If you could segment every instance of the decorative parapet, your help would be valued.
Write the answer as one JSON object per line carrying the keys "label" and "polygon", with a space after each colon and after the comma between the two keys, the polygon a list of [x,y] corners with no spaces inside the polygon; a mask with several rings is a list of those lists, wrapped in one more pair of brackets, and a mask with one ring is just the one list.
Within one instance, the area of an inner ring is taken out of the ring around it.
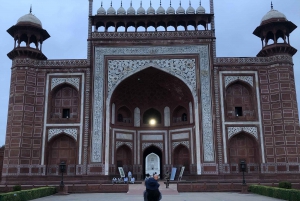
{"label": "decorative parapet", "polygon": [[293,60],[291,56],[287,55],[275,55],[277,56],[263,57],[218,57],[214,58],[214,65],[220,65],[239,64],[267,64],[280,61],[285,61],[291,63],[293,63]]}
{"label": "decorative parapet", "polygon": [[39,67],[63,67],[67,66],[76,67],[85,67],[90,65],[90,64],[89,60],[85,59],[81,59],[59,60],[44,60],[46,61],[37,60],[26,58],[22,59],[14,59],[12,63],[13,68],[14,66],[23,65],[21,66],[27,65]]}
{"label": "decorative parapet", "polygon": [[92,38],[95,39],[100,39],[102,40],[114,38],[125,39],[160,39],[164,38],[168,39],[177,38],[185,38],[206,37],[212,37],[212,31],[175,31],[171,32],[163,31],[158,31],[156,32],[139,32],[141,33],[133,32],[93,32],[92,34]]}

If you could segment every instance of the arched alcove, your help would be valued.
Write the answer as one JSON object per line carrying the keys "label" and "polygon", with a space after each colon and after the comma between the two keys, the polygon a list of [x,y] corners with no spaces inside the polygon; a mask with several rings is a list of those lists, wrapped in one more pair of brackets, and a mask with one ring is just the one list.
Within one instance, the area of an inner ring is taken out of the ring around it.
{"label": "arched alcove", "polygon": [[256,102],[254,93],[251,86],[248,84],[242,81],[239,80],[234,82],[227,86],[225,96],[225,113],[226,117],[224,117],[228,120],[247,119],[249,120],[252,119],[256,119],[256,108],[255,104]]}
{"label": "arched alcove", "polygon": [[61,162],[65,162],[66,166],[67,166],[66,171],[67,174],[75,174],[76,172],[76,167],[78,155],[77,147],[76,142],[73,138],[63,133],[60,134],[54,137],[49,141],[47,146],[46,157],[48,158],[47,163],[48,174],[56,174],[57,172],[57,168]]}
{"label": "arched alcove", "polygon": [[80,113],[80,99],[78,90],[73,87],[73,86],[66,83],[65,83],[55,87],[52,91],[49,97],[49,99],[50,107],[48,107],[50,111],[49,114],[49,121],[54,122],[61,123],[61,121],[70,121],[74,122],[74,121],[78,122],[79,121]]}
{"label": "arched alcove", "polygon": [[185,171],[189,171],[190,161],[190,156],[189,151],[187,147],[181,144],[178,144],[180,145],[176,146],[173,152],[173,166],[178,168],[179,171],[180,167],[185,166]]}
{"label": "arched alcove", "polygon": [[239,172],[239,165],[241,160],[245,160],[248,165],[249,170],[253,172],[258,171],[259,171],[259,145],[256,139],[251,135],[245,132],[241,132],[229,138],[228,146],[228,150],[229,162],[231,167],[231,171],[234,172]]}
{"label": "arched alcove", "polygon": [[[146,117],[151,117],[150,113],[147,112],[152,112],[157,119],[157,126],[165,126],[164,117],[164,111],[166,104],[170,109],[170,111],[174,111],[174,109],[179,105],[184,105],[187,109],[189,104],[193,99],[192,93],[186,84],[178,78],[170,74],[153,67],[149,67],[136,73],[123,80],[115,89],[112,94],[111,99],[111,104],[114,103],[116,108],[120,108],[126,106],[131,112],[132,115],[135,108],[139,107],[141,118],[140,117],[141,127],[149,127],[149,123]],[[189,121],[189,114],[187,110],[185,110],[188,119]],[[121,115],[125,118],[124,114]],[[182,114],[179,115],[180,119]],[[117,112],[116,114],[116,120],[117,118]],[[135,126],[133,124],[129,126]]]}
{"label": "arched alcove", "polygon": [[173,112],[172,117],[172,122],[176,124],[177,123],[187,123],[188,121],[188,111],[185,107],[181,106],[177,106]]}
{"label": "arched alcove", "polygon": [[161,113],[157,110],[153,108],[152,108],[148,109],[148,110],[144,112],[143,117],[143,124],[150,124],[150,120],[152,119],[156,120],[157,125],[158,124],[161,124]]}
{"label": "arched alcove", "polygon": [[148,155],[153,153],[159,157],[159,169],[160,175],[163,175],[162,160],[163,162],[162,154],[162,150],[157,147],[153,145],[152,145],[148,147],[143,151],[143,173],[144,177],[142,178],[145,178],[145,176],[147,173],[151,174],[149,173],[151,172],[146,172],[146,158]]}
{"label": "arched alcove", "polygon": [[117,125],[120,124],[118,125],[127,124],[131,124],[132,122],[132,114],[129,108],[125,106],[120,107],[117,111],[116,120],[117,121],[115,121]]}
{"label": "arched alcove", "polygon": [[115,163],[117,167],[116,169],[116,173],[118,173],[118,167],[123,167],[124,171],[127,172],[129,171],[127,170],[132,170],[132,166],[133,162],[132,152],[130,148],[126,145],[125,144],[121,146],[116,150],[116,159]]}

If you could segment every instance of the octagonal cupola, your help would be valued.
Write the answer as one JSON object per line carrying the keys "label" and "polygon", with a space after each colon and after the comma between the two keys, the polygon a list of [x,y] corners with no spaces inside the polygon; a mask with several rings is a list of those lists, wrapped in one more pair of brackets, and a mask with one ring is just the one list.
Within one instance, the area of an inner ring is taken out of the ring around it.
{"label": "octagonal cupola", "polygon": [[298,51],[290,45],[290,34],[298,27],[290,21],[288,21],[286,16],[282,13],[274,9],[273,10],[273,5],[271,2],[271,9],[268,13],[264,15],[261,21],[259,26],[254,30],[253,34],[260,38],[262,42],[262,50],[256,55],[262,57],[269,56],[281,54],[288,54],[292,56]]}
{"label": "octagonal cupola", "polygon": [[19,18],[16,24],[8,29],[7,31],[14,39],[14,49],[7,54],[10,59],[19,58],[28,58],[42,60],[46,60],[47,58],[42,52],[42,46],[43,42],[50,37],[47,31],[42,28],[42,24],[40,20],[36,16],[32,14],[32,7],[29,13]]}

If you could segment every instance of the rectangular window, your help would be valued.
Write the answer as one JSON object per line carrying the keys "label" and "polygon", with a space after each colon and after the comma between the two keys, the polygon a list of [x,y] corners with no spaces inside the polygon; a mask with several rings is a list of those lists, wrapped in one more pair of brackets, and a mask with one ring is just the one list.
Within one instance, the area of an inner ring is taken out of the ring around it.
{"label": "rectangular window", "polygon": [[235,116],[243,116],[242,109],[242,107],[235,107]]}
{"label": "rectangular window", "polygon": [[70,118],[70,109],[63,109],[62,119],[63,118]]}

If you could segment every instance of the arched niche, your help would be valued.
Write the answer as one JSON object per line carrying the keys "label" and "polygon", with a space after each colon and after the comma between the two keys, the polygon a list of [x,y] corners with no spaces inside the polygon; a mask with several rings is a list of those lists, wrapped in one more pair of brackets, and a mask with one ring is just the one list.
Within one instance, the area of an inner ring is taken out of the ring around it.
{"label": "arched niche", "polygon": [[128,172],[128,170],[132,169],[133,159],[132,154],[132,150],[125,144],[124,144],[117,148],[116,153],[116,159],[115,163],[117,167],[116,169],[116,173],[118,173],[118,167],[123,167],[123,168],[125,172]]}
{"label": "arched niche", "polygon": [[257,140],[251,135],[245,132],[240,132],[229,139],[228,146],[228,151],[229,161],[232,173],[233,172],[240,172],[239,165],[241,161],[242,160],[246,161],[246,163],[250,171],[258,171],[260,162],[259,159],[259,145]]}
{"label": "arched niche", "polygon": [[[158,174],[163,175],[162,163],[163,159],[162,153],[161,149],[156,146],[152,145],[143,150],[143,168],[144,178],[147,173],[149,174],[153,174],[155,171]],[[156,162],[160,163],[159,164],[159,170],[151,170],[152,169],[151,167],[151,163],[147,163],[148,164],[150,165],[148,169],[146,166],[146,165],[147,156],[150,156],[148,155],[153,156],[160,160]],[[148,172],[146,171],[150,168],[150,171]]]}
{"label": "arched niche", "polygon": [[73,86],[67,83],[63,83],[53,88],[53,89],[50,94],[48,103],[50,104],[48,108],[49,110],[49,121],[53,123],[70,122],[79,122],[80,118],[80,96],[78,90]]}
{"label": "arched niche", "polygon": [[129,108],[125,106],[120,107],[117,111],[116,115],[116,119],[115,123],[118,124],[132,124],[132,114]]}
{"label": "arched niche", "polygon": [[62,133],[58,135],[57,135],[50,140],[47,145],[46,157],[47,159],[47,174],[58,174],[57,169],[59,165],[61,162],[65,162],[66,166],[66,172],[68,175],[72,174],[76,174],[76,167],[78,155],[77,144],[75,140],[71,136],[64,134],[66,133]]}
{"label": "arched niche", "polygon": [[179,169],[180,167],[185,166],[185,171],[189,171],[190,161],[190,156],[189,149],[185,146],[181,144],[177,145],[179,146],[176,146],[173,152],[173,165]]}
{"label": "arched niche", "polygon": [[[148,67],[144,69],[135,73],[128,77],[118,84],[112,94],[111,99],[111,104],[115,103],[116,109],[125,105],[133,112],[133,109],[138,107],[140,109],[141,119],[141,127],[148,127],[149,125],[147,121],[142,121],[146,111],[152,108],[158,111],[159,121],[161,126],[165,125],[164,121],[165,117],[164,112],[165,106],[168,106],[173,112],[173,108],[175,108],[179,105],[184,105],[187,109],[190,102],[194,100],[191,91],[187,85],[183,81],[176,77],[168,73],[156,68],[152,67]],[[166,114],[170,116],[170,112]],[[190,113],[186,112],[187,116]],[[117,119],[117,113],[116,116]]]}
{"label": "arched niche", "polygon": [[256,104],[255,94],[252,86],[245,82],[240,80],[236,80],[228,85],[225,90],[225,114],[225,118],[228,120],[253,120],[257,118],[256,113]]}
{"label": "arched niche", "polygon": [[158,124],[161,124],[161,114],[158,110],[154,108],[151,108],[147,110],[143,113],[143,124],[150,124],[150,120],[152,119],[156,120],[157,125]]}
{"label": "arched niche", "polygon": [[172,116],[172,121],[174,124],[181,123],[188,123],[188,110],[184,107],[180,105],[181,106],[177,106],[174,110]]}

